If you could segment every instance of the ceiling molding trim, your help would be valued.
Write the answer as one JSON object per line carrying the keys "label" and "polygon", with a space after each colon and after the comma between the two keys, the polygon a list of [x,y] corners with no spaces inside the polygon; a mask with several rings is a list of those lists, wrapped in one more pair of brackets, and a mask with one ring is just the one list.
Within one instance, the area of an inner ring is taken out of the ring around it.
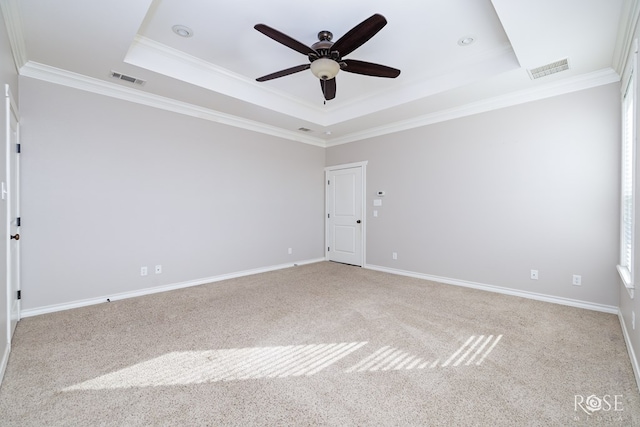
{"label": "ceiling molding trim", "polygon": [[399,80],[397,84],[371,96],[365,96],[350,100],[339,107],[332,107],[328,121],[324,126],[330,126],[348,120],[353,119],[400,105],[460,87],[499,74],[514,70],[519,68],[515,55],[510,45],[506,44],[496,49],[472,56],[468,60],[450,64],[434,72],[425,80],[420,80],[417,76],[408,81]]}
{"label": "ceiling molding trim", "polygon": [[309,102],[304,102],[299,99],[224,68],[217,66],[206,61],[140,35],[136,35],[125,58],[124,62],[213,91],[263,107],[278,111],[300,119],[317,123],[322,123],[324,115],[324,110]]}
{"label": "ceiling molding trim", "polygon": [[619,81],[620,77],[614,70],[610,68],[591,73],[504,95],[450,109],[432,113],[355,133],[327,141],[314,137],[249,120],[153,94],[45,65],[29,61],[20,70],[20,75],[94,93],[219,123],[324,148],[376,137],[477,114],[608,84]]}
{"label": "ceiling molding trim", "polygon": [[[442,71],[435,74],[423,82],[414,81],[407,84],[395,86],[369,100],[363,100],[358,104],[351,102],[335,110],[333,119],[340,118],[327,125],[332,125],[342,121],[363,116],[360,105],[370,106],[367,113],[371,113],[427,97],[431,95],[448,91],[467,85],[485,78],[490,78],[496,75],[515,70],[519,68],[512,49],[509,44],[475,57],[484,59],[479,62],[469,62],[458,64],[450,68],[446,72]],[[390,95],[385,97],[385,92]],[[473,70],[470,74],[469,70]]]}
{"label": "ceiling molding trim", "polygon": [[618,82],[621,78],[612,68],[602,70],[551,83],[525,90],[518,91],[508,94],[421,116],[387,125],[353,133],[342,137],[327,141],[326,146],[330,147],[394,133],[455,119],[504,108],[535,101],[608,84]]}
{"label": "ceiling molding trim", "polygon": [[231,126],[320,147],[327,147],[324,140],[275,127],[258,122],[223,113],[210,109],[179,101],[119,85],[38,63],[29,61],[20,69],[20,75],[89,92],[123,100],[214,122]]}
{"label": "ceiling molding trim", "polygon": [[6,28],[14,60],[16,71],[19,71],[27,62],[26,46],[24,40],[24,33],[22,29],[22,22],[19,7],[19,0],[0,0],[0,8]]}
{"label": "ceiling molding trim", "polygon": [[616,42],[613,61],[614,68],[618,74],[622,75],[624,71],[629,52],[633,44],[634,33],[640,18],[640,0],[629,0],[621,12],[621,16],[619,30]]}

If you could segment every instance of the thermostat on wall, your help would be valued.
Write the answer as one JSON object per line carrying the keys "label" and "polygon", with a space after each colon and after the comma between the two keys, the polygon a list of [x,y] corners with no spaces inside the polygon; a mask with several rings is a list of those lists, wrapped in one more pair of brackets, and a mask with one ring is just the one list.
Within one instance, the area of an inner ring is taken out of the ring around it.
{"label": "thermostat on wall", "polygon": [[379,197],[383,197],[385,195],[385,191],[377,191],[377,196]]}

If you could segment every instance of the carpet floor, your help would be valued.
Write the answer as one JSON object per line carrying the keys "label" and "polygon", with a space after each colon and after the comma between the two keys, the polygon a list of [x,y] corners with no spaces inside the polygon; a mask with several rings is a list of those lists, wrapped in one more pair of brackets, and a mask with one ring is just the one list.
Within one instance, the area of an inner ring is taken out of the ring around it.
{"label": "carpet floor", "polygon": [[15,332],[12,351],[0,392],[0,426],[369,426],[570,426],[575,425],[640,426],[640,399],[618,318],[614,315],[399,276],[333,263],[323,262],[189,288],[21,319]]}

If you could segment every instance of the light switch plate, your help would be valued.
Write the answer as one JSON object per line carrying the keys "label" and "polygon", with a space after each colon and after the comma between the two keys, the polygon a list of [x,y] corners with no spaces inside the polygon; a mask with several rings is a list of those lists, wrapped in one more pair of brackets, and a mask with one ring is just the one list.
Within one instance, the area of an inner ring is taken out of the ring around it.
{"label": "light switch plate", "polygon": [[380,199],[374,199],[373,202],[373,206],[382,206],[382,200]]}

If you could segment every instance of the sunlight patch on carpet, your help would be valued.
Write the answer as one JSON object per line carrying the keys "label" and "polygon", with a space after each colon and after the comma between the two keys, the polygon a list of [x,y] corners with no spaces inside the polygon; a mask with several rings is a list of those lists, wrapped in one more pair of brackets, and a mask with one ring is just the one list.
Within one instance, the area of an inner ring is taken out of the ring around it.
{"label": "sunlight patch on carpet", "polygon": [[[256,379],[297,377],[314,375],[365,346],[368,342],[338,343],[241,348],[216,350],[174,352],[62,389],[67,391],[117,389],[139,387],[173,386]],[[428,358],[419,356],[395,347],[384,346],[374,351],[346,370],[344,373],[410,370],[417,370],[475,365],[479,366],[494,349],[503,335],[476,336],[472,335],[455,351],[447,358]]]}
{"label": "sunlight patch on carpet", "polygon": [[492,334],[486,337],[483,335],[477,336],[473,335],[468,338],[466,342],[447,358],[444,362],[440,364],[440,358],[432,359],[419,357],[397,348],[388,346],[383,346],[357,363],[346,370],[345,373],[358,372],[366,372],[397,370],[409,370],[453,366],[457,367],[463,363],[466,366],[472,365],[475,360],[475,366],[479,366],[492,351],[501,339],[502,335],[495,337]]}
{"label": "sunlight patch on carpet", "polygon": [[352,342],[350,343],[339,343],[246,348],[198,351],[172,352],[112,373],[65,388],[65,391],[116,389],[138,387],[188,385],[214,382],[268,378],[282,378],[314,375],[367,344],[367,342]]}

